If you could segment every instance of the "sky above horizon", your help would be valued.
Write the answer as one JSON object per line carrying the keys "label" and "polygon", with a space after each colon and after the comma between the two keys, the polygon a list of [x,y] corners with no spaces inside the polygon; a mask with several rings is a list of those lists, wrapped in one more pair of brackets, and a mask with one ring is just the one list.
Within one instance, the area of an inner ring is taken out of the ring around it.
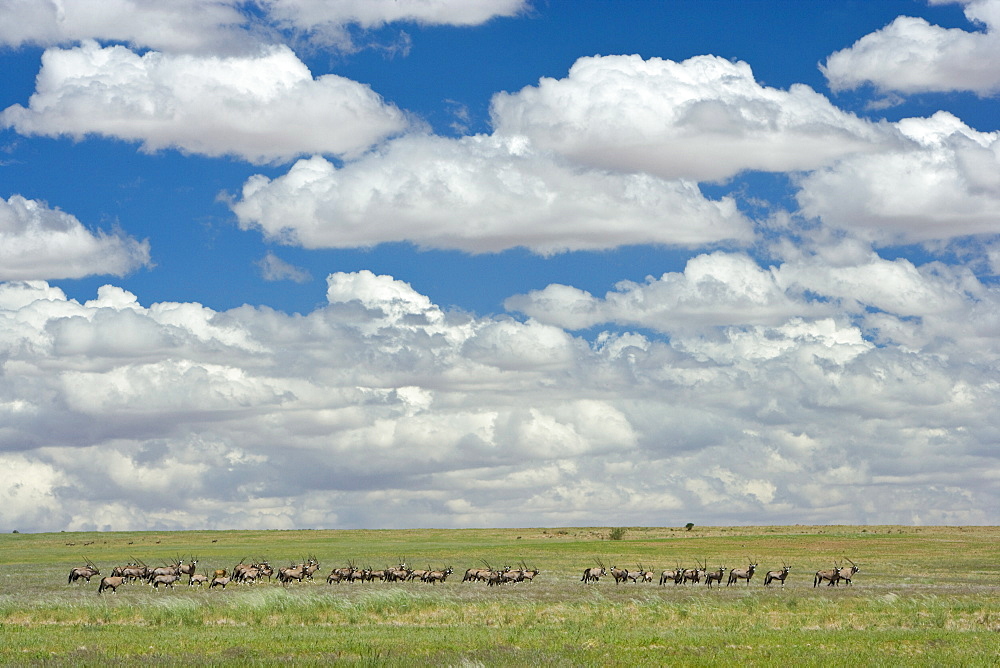
{"label": "sky above horizon", "polygon": [[628,1],[564,0],[174,0],[6,0],[0,11],[0,468],[0,531],[577,526],[681,526],[685,524],[1000,524],[1000,64],[1000,0]]}

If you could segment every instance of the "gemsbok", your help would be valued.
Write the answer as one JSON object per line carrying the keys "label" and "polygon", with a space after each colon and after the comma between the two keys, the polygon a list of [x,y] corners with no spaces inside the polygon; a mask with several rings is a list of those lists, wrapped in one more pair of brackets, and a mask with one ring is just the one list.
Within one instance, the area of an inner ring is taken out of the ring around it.
{"label": "gemsbok", "polygon": [[117,587],[124,583],[126,580],[124,576],[105,576],[100,582],[98,589],[98,594],[100,594],[109,588],[113,593],[117,593]]}
{"label": "gemsbok", "polygon": [[835,584],[839,585],[839,580],[843,580],[849,587],[852,583],[852,577],[861,569],[852,561],[845,557],[845,559],[851,563],[851,567],[842,567],[838,569],[838,579]]}
{"label": "gemsbok", "polygon": [[659,581],[659,585],[665,585],[668,581],[672,581],[675,585],[680,583],[683,573],[683,569],[678,565],[676,569],[662,571]]}
{"label": "gemsbok", "polygon": [[783,563],[782,569],[779,571],[775,570],[766,572],[764,580],[764,586],[769,586],[774,581],[779,581],[783,587],[791,567]]}
{"label": "gemsbok", "polygon": [[705,576],[706,585],[711,588],[714,581],[721,586],[721,585],[726,568],[725,566],[720,566],[717,571],[707,572]]}
{"label": "gemsbok", "polygon": [[158,590],[161,585],[173,588],[175,583],[180,579],[180,575],[176,574],[171,575],[157,575],[152,578],[151,583],[154,588]]}
{"label": "gemsbok", "polygon": [[692,582],[696,584],[700,583],[707,571],[707,564],[702,564],[696,561],[697,565],[695,569],[684,569],[680,579],[680,584],[685,584],[688,582]]}
{"label": "gemsbok", "polygon": [[727,586],[731,585],[742,579],[746,581],[748,587],[750,582],[758,565],[759,564],[753,562],[748,558],[749,565],[747,569],[731,569],[727,583]]}
{"label": "gemsbok", "polygon": [[835,562],[835,567],[831,569],[815,571],[813,588],[815,588],[824,581],[828,581],[828,586],[833,586],[840,578],[840,565]]}
{"label": "gemsbok", "polygon": [[616,585],[627,580],[628,576],[628,573],[627,569],[622,569],[612,566],[609,571],[610,575],[614,578]]}
{"label": "gemsbok", "polygon": [[598,566],[585,569],[581,581],[585,583],[598,582],[600,578],[606,574],[606,568],[601,560],[597,559]]}
{"label": "gemsbok", "polygon": [[87,560],[87,565],[83,567],[76,567],[71,570],[68,577],[68,584],[72,584],[81,579],[85,580],[86,583],[89,583],[92,577],[100,574],[99,569],[91,561]]}
{"label": "gemsbok", "polygon": [[192,586],[196,585],[200,587],[204,584],[210,582],[209,576],[202,574],[193,574],[189,576],[188,586]]}
{"label": "gemsbok", "polygon": [[430,571],[423,577],[423,581],[433,584],[440,582],[445,582],[448,576],[453,573],[453,569],[449,567],[443,570],[438,570]]}

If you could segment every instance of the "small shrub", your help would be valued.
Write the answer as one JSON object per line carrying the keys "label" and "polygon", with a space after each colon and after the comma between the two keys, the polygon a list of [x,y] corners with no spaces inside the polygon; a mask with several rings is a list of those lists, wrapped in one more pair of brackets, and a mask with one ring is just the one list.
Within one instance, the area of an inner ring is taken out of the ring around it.
{"label": "small shrub", "polygon": [[622,527],[612,528],[609,534],[609,540],[622,540],[625,535],[627,530]]}
{"label": "small shrub", "polygon": [[694,527],[695,526],[694,523],[690,522],[685,525],[685,528],[687,531],[691,531]]}

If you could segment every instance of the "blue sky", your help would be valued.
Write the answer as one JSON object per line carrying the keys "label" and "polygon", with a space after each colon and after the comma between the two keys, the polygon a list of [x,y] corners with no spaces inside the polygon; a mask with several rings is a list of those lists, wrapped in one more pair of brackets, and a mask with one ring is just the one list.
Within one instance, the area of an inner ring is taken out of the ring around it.
{"label": "blue sky", "polygon": [[[0,459],[19,474],[0,487],[0,529],[39,530],[227,527],[476,526],[508,523],[510,503],[542,508],[530,525],[814,522],[997,523],[996,423],[1000,174],[1000,3],[995,0],[566,2],[520,0],[350,3],[279,0],[118,4],[13,0],[0,13],[0,432]],[[362,465],[374,454],[397,463],[383,468]],[[116,461],[110,481],[96,462]],[[82,453],[94,468],[70,466]]]}

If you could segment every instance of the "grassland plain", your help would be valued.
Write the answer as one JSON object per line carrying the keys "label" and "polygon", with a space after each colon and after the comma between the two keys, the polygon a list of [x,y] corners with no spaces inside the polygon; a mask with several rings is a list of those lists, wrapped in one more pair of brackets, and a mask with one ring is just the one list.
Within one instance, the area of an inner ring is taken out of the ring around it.
{"label": "grassland plain", "polygon": [[[0,535],[0,661],[3,665],[92,666],[140,665],[531,665],[759,665],[982,666],[1000,664],[1000,527],[767,526],[763,527],[627,528],[621,540],[609,540],[610,528],[417,530],[120,532]],[[180,558],[198,558],[198,572],[231,567],[242,559],[267,559],[277,567],[313,556],[323,565],[316,581],[283,586],[272,582],[208,591],[181,585],[167,591],[136,584],[122,586],[116,594],[97,595],[98,577],[89,584],[66,584],[70,569],[90,559],[105,573],[135,558],[155,566]],[[718,587],[615,583],[609,577],[589,586],[580,582],[582,571],[599,560],[609,566],[667,568],[704,562],[710,566],[745,567],[750,558],[761,565],[752,583]],[[455,573],[445,584],[407,583],[324,584],[330,569],[350,562],[379,569],[402,560],[414,567],[455,568]],[[535,582],[499,587],[461,582],[461,573],[486,561],[495,566],[523,562],[542,571]],[[813,573],[847,557],[861,567],[852,587],[813,587]],[[785,588],[762,586],[764,570],[793,566]]]}

